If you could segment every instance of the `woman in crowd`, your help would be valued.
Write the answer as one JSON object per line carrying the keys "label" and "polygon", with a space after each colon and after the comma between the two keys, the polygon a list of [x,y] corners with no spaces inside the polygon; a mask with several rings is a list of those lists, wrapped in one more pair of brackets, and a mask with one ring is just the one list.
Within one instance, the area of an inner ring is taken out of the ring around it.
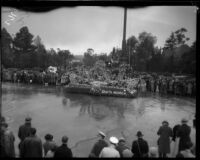
{"label": "woman in crowd", "polygon": [[56,144],[53,140],[53,135],[49,134],[46,134],[45,136],[45,140],[46,140],[44,144],[43,145],[44,152],[44,156],[46,156],[47,152],[53,148],[56,148],[58,146]]}
{"label": "woman in crowd", "polygon": [[162,125],[159,129],[157,133],[160,136],[158,140],[159,156],[159,157],[163,157],[163,158],[167,157],[167,154],[170,153],[170,147],[171,139],[173,135],[172,129],[169,127],[169,123],[167,121],[163,121],[162,124]]}

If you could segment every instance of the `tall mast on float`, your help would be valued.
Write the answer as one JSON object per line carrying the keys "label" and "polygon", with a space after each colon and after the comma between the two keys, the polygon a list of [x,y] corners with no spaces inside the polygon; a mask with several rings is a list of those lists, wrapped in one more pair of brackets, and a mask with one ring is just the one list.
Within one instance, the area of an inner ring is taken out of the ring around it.
{"label": "tall mast on float", "polygon": [[125,62],[125,57],[127,56],[123,56],[126,54],[126,30],[127,16],[127,9],[125,6],[124,11],[124,18],[123,33],[122,48],[122,52],[123,58],[122,56],[122,61]]}

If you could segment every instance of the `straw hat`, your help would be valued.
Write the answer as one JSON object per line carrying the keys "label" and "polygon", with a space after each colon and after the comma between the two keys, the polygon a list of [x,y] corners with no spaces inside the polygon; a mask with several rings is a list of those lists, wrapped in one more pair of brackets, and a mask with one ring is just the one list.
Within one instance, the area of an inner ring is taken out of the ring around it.
{"label": "straw hat", "polygon": [[118,144],[119,141],[118,140],[116,137],[110,137],[109,142],[110,140],[110,143],[114,144]]}
{"label": "straw hat", "polygon": [[103,131],[98,131],[98,134],[104,137],[106,137],[105,133],[101,132]]}

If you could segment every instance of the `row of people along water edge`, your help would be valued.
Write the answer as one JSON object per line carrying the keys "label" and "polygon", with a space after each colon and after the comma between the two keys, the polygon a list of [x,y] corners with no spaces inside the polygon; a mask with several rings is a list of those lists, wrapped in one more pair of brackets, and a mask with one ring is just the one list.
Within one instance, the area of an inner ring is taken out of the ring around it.
{"label": "row of people along water edge", "polygon": [[[166,95],[169,94],[185,96],[194,97],[196,96],[196,82],[195,78],[189,78],[183,76],[182,78],[177,78],[177,76],[170,75],[166,76],[157,74],[139,73],[134,73],[132,77],[124,76],[124,80],[114,79],[118,82],[114,83],[110,83],[113,81],[110,79],[105,79],[104,77],[104,81],[108,81],[108,86],[117,87],[121,87],[129,89],[128,83],[124,82],[130,80],[130,78],[135,79],[140,79],[134,87],[134,89],[138,90],[140,92],[155,92]],[[11,72],[11,76],[10,80],[11,82],[22,83],[26,83],[33,84],[31,83],[46,84],[61,84],[61,81],[63,81],[62,84],[67,84],[71,82],[70,77],[74,77],[70,75],[79,75],[75,78],[74,78],[77,84],[89,84],[89,82],[88,78],[84,77],[80,77],[79,72],[76,72],[72,70],[65,77],[65,73],[64,75],[59,77],[57,73],[44,72],[38,73],[37,74],[34,72],[30,74],[29,73],[24,71],[20,72]],[[6,74],[3,74],[2,79],[4,81],[6,81]],[[93,76],[93,81],[94,81],[98,80],[100,76],[95,76],[97,77],[95,80]]]}
{"label": "row of people along water edge", "polygon": [[[170,143],[173,141],[176,142],[177,138],[179,138],[178,151],[175,157],[190,158],[194,158],[196,155],[196,144],[192,143],[190,135],[191,131],[191,127],[187,124],[188,120],[186,118],[182,118],[181,123],[176,125],[172,129],[169,125],[168,121],[163,121],[157,132],[157,134],[159,137],[157,141],[157,146],[149,147],[148,141],[144,137],[143,133],[141,131],[137,131],[137,138],[132,142],[132,146],[131,148],[127,146],[126,138],[122,137],[118,138],[114,136],[109,137],[109,141],[105,140],[106,136],[105,132],[99,131],[98,134],[98,141],[94,144],[88,157],[97,157],[102,158],[111,157],[116,158],[135,157],[139,158],[144,157],[161,157],[166,158],[169,153],[171,153]],[[18,145],[19,153],[19,157],[44,157],[48,158],[59,157],[76,157],[68,146],[68,136],[64,135],[61,139],[62,144],[59,147],[54,140],[53,135],[49,134],[45,134],[45,142],[43,143],[40,137],[37,136],[37,130],[31,124],[31,118],[27,117],[24,124],[19,127],[18,134],[20,141]],[[17,157],[14,145],[15,141],[15,137],[12,131],[9,129],[4,117],[1,117],[1,157]],[[196,116],[193,121],[193,127],[196,128]]]}

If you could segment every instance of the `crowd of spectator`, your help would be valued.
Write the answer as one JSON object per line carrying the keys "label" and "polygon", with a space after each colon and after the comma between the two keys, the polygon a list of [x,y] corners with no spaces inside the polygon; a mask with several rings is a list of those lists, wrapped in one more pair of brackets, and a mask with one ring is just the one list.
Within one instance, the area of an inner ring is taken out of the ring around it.
{"label": "crowd of spectator", "polygon": [[[157,146],[152,146],[150,147],[148,142],[141,131],[137,131],[136,135],[137,139],[133,140],[131,147],[128,147],[125,137],[120,137],[119,139],[115,136],[109,137],[109,141],[105,140],[106,136],[105,132],[99,131],[98,134],[98,141],[94,144],[88,157],[95,158],[93,157],[106,158],[123,158],[132,157],[141,158],[148,157],[152,158],[161,157],[166,158],[169,153],[171,152],[170,143],[178,138],[179,138],[178,151],[176,155],[177,158],[195,158],[196,154],[196,144],[193,144],[190,137],[191,129],[186,118],[182,118],[181,123],[176,125],[172,129],[169,125],[168,121],[163,121],[157,132],[158,137]],[[65,157],[75,157],[71,150],[68,146],[68,136],[64,135],[61,139],[62,144],[59,146],[55,143],[53,135],[49,134],[49,133],[44,136],[45,142],[43,143],[41,138],[37,134],[37,130],[31,124],[31,118],[27,117],[24,124],[19,127],[18,135],[20,142],[18,146],[19,152],[19,157],[23,158],[40,157],[48,158]],[[15,138],[13,132],[8,129],[8,125],[4,117],[1,117],[1,157],[16,157],[15,146],[14,148]],[[193,125],[196,129],[196,116],[193,122]]]}
{"label": "crowd of spectator", "polygon": [[[154,73],[138,72],[132,70],[126,66],[121,66],[117,68],[107,68],[101,63],[89,68],[84,66],[71,67],[67,68],[66,73],[53,73],[45,71],[42,72],[30,70],[14,70],[12,71],[8,69],[3,70],[2,80],[5,81],[9,80],[9,81],[21,83],[51,84],[54,85],[63,84],[63,85],[71,83],[80,84],[86,84],[88,85],[95,81],[107,82],[107,86],[130,89],[136,89],[140,92],[156,92],[165,95],[170,94],[183,96],[196,97],[196,81],[195,77],[183,75],[168,74],[158,73]],[[133,87],[130,87],[130,82],[135,84]]]}

